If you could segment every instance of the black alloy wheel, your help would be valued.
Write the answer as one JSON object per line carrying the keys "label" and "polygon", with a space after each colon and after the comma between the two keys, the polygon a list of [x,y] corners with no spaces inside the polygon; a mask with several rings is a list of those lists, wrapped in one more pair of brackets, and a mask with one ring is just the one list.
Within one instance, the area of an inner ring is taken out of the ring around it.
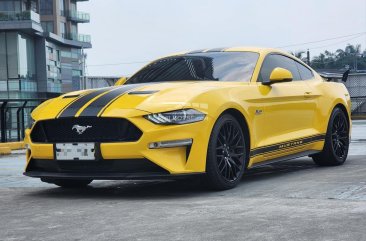
{"label": "black alloy wheel", "polygon": [[349,130],[347,121],[344,115],[338,114],[335,118],[332,128],[332,137],[331,135],[332,142],[332,146],[333,150],[337,157],[343,159],[345,155],[347,155],[348,150],[349,138]]}
{"label": "black alloy wheel", "polygon": [[221,126],[216,144],[216,160],[220,174],[228,181],[233,182],[239,177],[244,164],[245,147],[244,144],[244,137],[240,128],[235,122],[231,121],[227,121]]}
{"label": "black alloy wheel", "polygon": [[349,137],[350,127],[348,118],[344,111],[341,108],[337,107],[333,110],[329,120],[327,132],[325,137],[325,141],[323,150],[319,153],[312,156],[315,163],[321,166],[333,166],[342,165],[346,161],[348,153],[350,140]]}
{"label": "black alloy wheel", "polygon": [[245,136],[243,131],[243,127],[239,123],[231,114],[224,114],[218,118],[213,128],[210,138],[207,155],[206,166],[206,176],[205,180],[210,187],[217,190],[223,190],[233,188],[240,182],[247,164],[247,152]]}

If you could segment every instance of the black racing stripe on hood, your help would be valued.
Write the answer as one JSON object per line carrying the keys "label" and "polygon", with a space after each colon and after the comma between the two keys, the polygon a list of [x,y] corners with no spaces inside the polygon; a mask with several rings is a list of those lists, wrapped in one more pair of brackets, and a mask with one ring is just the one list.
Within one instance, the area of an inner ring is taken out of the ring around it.
{"label": "black racing stripe on hood", "polygon": [[114,100],[118,99],[119,97],[123,95],[130,90],[143,86],[148,84],[128,84],[130,85],[125,85],[120,88],[113,90],[97,99],[94,101],[81,112],[79,116],[82,117],[93,116],[93,117],[97,116],[100,111],[114,102]]}
{"label": "black racing stripe on hood", "polygon": [[88,102],[92,99],[101,94],[111,90],[113,88],[102,88],[104,89],[100,89],[87,94],[77,99],[59,113],[59,117],[58,118],[72,117]]}

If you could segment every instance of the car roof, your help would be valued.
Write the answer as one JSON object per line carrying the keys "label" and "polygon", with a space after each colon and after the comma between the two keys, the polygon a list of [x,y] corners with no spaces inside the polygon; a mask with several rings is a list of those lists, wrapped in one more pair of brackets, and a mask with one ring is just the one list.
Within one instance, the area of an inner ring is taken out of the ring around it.
{"label": "car roof", "polygon": [[212,48],[202,49],[191,51],[183,51],[165,56],[165,57],[178,55],[187,54],[201,53],[212,52],[256,52],[261,54],[265,54],[269,53],[274,52],[280,53],[285,55],[289,55],[289,54],[281,50],[273,48],[255,47],[227,47],[225,48]]}
{"label": "car roof", "polygon": [[203,49],[191,51],[185,51],[179,52],[165,56],[161,57],[163,58],[167,57],[171,57],[179,55],[194,54],[202,53],[217,52],[254,52],[264,56],[270,53],[278,53],[282,55],[284,55],[293,59],[295,59],[305,65],[309,68],[311,68],[309,66],[304,63],[299,59],[289,53],[279,49],[274,48],[256,47],[247,47],[243,46],[241,47],[237,47],[217,48],[213,48]]}

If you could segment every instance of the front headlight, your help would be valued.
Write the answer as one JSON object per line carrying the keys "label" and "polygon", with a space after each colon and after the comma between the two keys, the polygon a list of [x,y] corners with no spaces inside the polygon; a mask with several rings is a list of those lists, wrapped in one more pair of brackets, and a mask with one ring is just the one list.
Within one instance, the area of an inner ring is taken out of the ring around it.
{"label": "front headlight", "polygon": [[179,110],[167,112],[157,113],[151,114],[144,116],[147,119],[156,124],[168,125],[171,124],[184,124],[196,122],[201,121],[205,118],[205,114],[193,109],[181,109],[183,110]]}

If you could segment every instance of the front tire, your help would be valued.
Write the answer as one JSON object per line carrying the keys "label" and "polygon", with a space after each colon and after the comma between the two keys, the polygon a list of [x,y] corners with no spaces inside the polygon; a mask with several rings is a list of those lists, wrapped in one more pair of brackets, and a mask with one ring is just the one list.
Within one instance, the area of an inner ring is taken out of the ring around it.
{"label": "front tire", "polygon": [[348,154],[349,144],[349,126],[348,119],[344,112],[338,107],[333,110],[330,118],[326,135],[324,147],[322,152],[313,156],[312,157],[315,163],[321,166],[333,166],[342,165],[346,160]]}
{"label": "front tire", "polygon": [[246,165],[247,160],[246,140],[242,128],[237,120],[232,115],[224,114],[217,120],[213,128],[210,138],[208,148],[206,164],[206,175],[205,179],[207,184],[212,188],[216,190],[224,190],[233,188],[239,183],[243,175]]}
{"label": "front tire", "polygon": [[86,179],[88,180],[83,180],[65,179],[40,179],[44,182],[51,183],[63,188],[83,188],[89,185],[92,181],[93,180]]}

